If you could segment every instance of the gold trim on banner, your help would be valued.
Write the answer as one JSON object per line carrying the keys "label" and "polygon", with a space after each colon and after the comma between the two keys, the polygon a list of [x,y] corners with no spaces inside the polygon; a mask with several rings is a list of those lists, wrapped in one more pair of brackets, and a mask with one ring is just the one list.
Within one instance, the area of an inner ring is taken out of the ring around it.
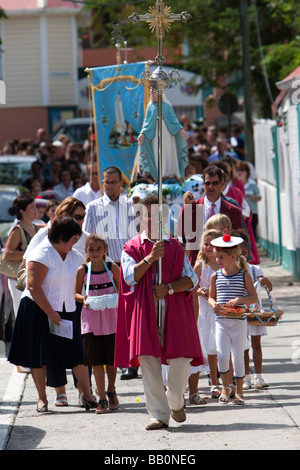
{"label": "gold trim on banner", "polygon": [[96,121],[95,103],[94,96],[92,80],[92,78],[93,73],[92,69],[88,69],[88,74],[90,81],[90,87],[92,99],[92,109],[94,121],[95,142],[95,148],[98,166],[98,179],[100,190],[100,192],[103,196],[103,187],[102,183],[100,179],[100,161],[98,149],[99,148],[98,143],[98,137]]}
{"label": "gold trim on banner", "polygon": [[137,88],[141,83],[140,79],[134,76],[128,75],[120,75],[122,76],[117,76],[106,78],[100,81],[100,83],[94,86],[93,87],[93,91],[105,91],[112,83],[121,82],[125,82],[130,81],[137,84],[133,87],[130,87],[126,86],[124,87],[128,90],[133,90]]}
{"label": "gold trim on banner", "polygon": [[[133,90],[142,84],[140,79],[133,75],[124,75],[109,77],[102,80],[96,85],[93,85],[93,69],[89,68],[86,71],[90,80],[90,94],[92,98],[92,103],[90,106],[90,110],[92,107],[93,121],[94,119],[95,142],[95,148],[98,166],[98,173],[100,191],[103,196],[103,185],[101,180],[100,182],[100,176],[101,172],[100,167],[99,148],[98,141],[98,135],[96,122],[95,101],[94,97],[95,91],[100,91],[102,92],[109,88],[112,83],[121,82],[125,82],[130,81],[136,84],[132,87],[124,86],[128,90]],[[144,87],[144,116],[150,97],[150,87]],[[133,181],[133,176],[137,174],[138,168],[133,166],[132,171],[131,179],[129,180],[127,176],[121,170],[123,179],[127,184]],[[149,62],[145,62],[145,71],[147,71],[149,67]],[[116,71],[117,73],[117,66]],[[93,161],[93,155],[92,158]]]}
{"label": "gold trim on banner", "polygon": [[[131,184],[133,182],[138,172],[138,166],[137,161],[140,156],[139,154],[140,148],[139,144],[138,146],[133,166],[130,181]],[[145,117],[146,109],[147,108],[150,98],[150,94],[151,90],[150,86],[146,86],[145,88],[144,86],[144,115]],[[149,67],[149,61],[145,62],[145,73],[147,74]]]}

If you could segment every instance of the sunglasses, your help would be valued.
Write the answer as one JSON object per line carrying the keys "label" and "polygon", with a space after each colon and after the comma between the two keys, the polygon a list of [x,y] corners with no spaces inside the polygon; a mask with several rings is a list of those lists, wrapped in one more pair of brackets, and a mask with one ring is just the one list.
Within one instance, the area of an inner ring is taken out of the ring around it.
{"label": "sunglasses", "polygon": [[212,182],[204,182],[203,185],[205,186],[209,186],[213,185],[211,186],[216,186],[220,184],[220,182],[214,181]]}
{"label": "sunglasses", "polygon": [[81,215],[77,214],[73,216],[74,220],[79,221],[80,221],[84,220],[85,216],[86,215]]}

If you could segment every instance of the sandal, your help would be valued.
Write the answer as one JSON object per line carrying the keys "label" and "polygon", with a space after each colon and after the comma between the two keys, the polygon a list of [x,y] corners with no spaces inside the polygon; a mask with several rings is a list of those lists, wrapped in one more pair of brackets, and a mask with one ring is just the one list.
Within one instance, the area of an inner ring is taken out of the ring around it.
{"label": "sandal", "polygon": [[[226,404],[230,403],[229,402],[230,395],[222,394],[222,392],[219,398],[219,403]],[[223,393],[223,390],[231,390],[231,388],[229,387],[223,387],[222,390]]]}
{"label": "sandal", "polygon": [[205,399],[201,398],[200,394],[197,392],[193,394],[189,394],[189,404],[192,405],[202,405],[207,404],[207,401]]}
{"label": "sandal", "polygon": [[108,405],[110,410],[115,410],[119,408],[119,402],[117,396],[116,391],[112,391],[110,392],[106,392],[108,397]]}
{"label": "sandal", "polygon": [[231,390],[230,394],[230,398],[234,398],[235,396],[236,386],[234,384],[230,384],[230,388]]}
{"label": "sandal", "polygon": [[96,414],[102,414],[107,412],[108,402],[106,399],[101,399],[99,402],[97,407],[95,411]]}
{"label": "sandal", "polygon": [[62,394],[57,395],[55,403],[55,406],[60,407],[68,406],[68,403],[66,394],[60,393]]}
{"label": "sandal", "polygon": [[232,405],[244,405],[244,402],[243,395],[239,394],[235,394],[235,395],[234,399],[235,398],[232,402]]}
{"label": "sandal", "polygon": [[37,412],[42,413],[48,412],[48,402],[44,402],[43,400],[39,399],[37,403],[36,410]]}
{"label": "sandal", "polygon": [[81,407],[84,407],[88,412],[92,407],[92,409],[97,408],[97,403],[95,399],[91,401],[85,398],[83,393],[82,392],[79,399],[79,403]]}
{"label": "sandal", "polygon": [[221,392],[218,386],[212,386],[210,391],[211,393],[211,398],[215,398],[216,399],[220,397],[221,393]]}

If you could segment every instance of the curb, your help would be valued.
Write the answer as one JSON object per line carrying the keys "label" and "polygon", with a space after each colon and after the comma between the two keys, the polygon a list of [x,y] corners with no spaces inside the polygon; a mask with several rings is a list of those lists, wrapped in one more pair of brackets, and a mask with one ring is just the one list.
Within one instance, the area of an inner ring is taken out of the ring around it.
{"label": "curb", "polygon": [[28,374],[18,373],[16,367],[14,367],[11,376],[4,396],[2,402],[0,406],[0,450],[5,450],[20,406],[23,396],[28,376]]}

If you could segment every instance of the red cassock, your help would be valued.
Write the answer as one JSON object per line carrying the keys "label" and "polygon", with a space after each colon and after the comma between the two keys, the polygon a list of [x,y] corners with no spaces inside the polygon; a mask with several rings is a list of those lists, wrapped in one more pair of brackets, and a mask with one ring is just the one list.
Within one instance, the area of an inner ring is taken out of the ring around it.
{"label": "red cassock", "polygon": [[[193,310],[192,297],[192,292],[175,293],[165,297],[165,314],[163,347],[159,341],[158,330],[153,292],[153,264],[142,279],[134,286],[134,291],[125,283],[121,268],[118,309],[115,354],[115,367],[135,367],[139,365],[138,355],[148,355],[161,358],[162,363],[166,364],[168,359],[181,357],[192,358],[191,364],[196,366],[204,363],[196,322]],[[184,258],[184,249],[176,239],[170,237],[169,241],[164,241],[165,254],[162,260],[162,282],[167,284],[182,277]],[[153,245],[147,238],[142,244],[139,234],[124,245],[124,251],[138,263],[151,252]]]}

